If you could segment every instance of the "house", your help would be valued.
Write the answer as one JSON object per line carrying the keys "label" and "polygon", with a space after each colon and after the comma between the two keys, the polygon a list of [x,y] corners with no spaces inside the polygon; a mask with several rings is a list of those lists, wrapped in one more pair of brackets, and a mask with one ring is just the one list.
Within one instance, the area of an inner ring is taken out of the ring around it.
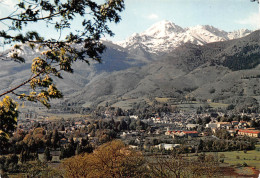
{"label": "house", "polygon": [[238,125],[241,127],[239,128],[245,127],[249,126],[248,125],[246,121],[240,121]]}
{"label": "house", "polygon": [[167,136],[172,135],[172,131],[167,131],[166,130],[165,135],[169,135]]}
{"label": "house", "polygon": [[65,138],[61,138],[63,139],[60,139],[60,144],[62,145],[66,145],[68,142],[69,141]]}
{"label": "house", "polygon": [[162,143],[158,145],[153,146],[156,147],[154,148],[169,150],[173,150],[173,148],[181,147],[180,146],[180,144],[170,144]]}
{"label": "house", "polygon": [[58,133],[62,134],[66,134],[67,131],[58,131]]}
{"label": "house", "polygon": [[161,123],[162,121],[163,120],[159,117],[158,117],[154,119],[154,123]]}
{"label": "house", "polygon": [[239,121],[233,121],[230,123],[234,126],[239,124]]}
{"label": "house", "polygon": [[226,130],[229,132],[230,136],[234,137],[236,135],[236,131],[238,130],[233,129],[231,130]]}
{"label": "house", "polygon": [[185,133],[181,131],[176,131],[173,137],[174,139],[175,136],[180,137],[184,137],[185,135]]}
{"label": "house", "polygon": [[130,117],[130,119],[136,119],[136,121],[139,117],[136,115],[132,115],[128,117]]}
{"label": "house", "polygon": [[191,129],[195,129],[200,125],[198,124],[188,124],[187,123],[186,128],[190,130]]}
{"label": "house", "polygon": [[230,128],[231,127],[231,123],[229,122],[217,122],[217,128]]}
{"label": "house", "polygon": [[50,151],[51,157],[52,155],[52,160],[50,161],[55,162],[60,162],[60,159],[61,151]]}
{"label": "house", "polygon": [[217,123],[208,123],[207,125],[206,123],[206,128],[212,128],[210,129],[214,128],[217,128],[218,124],[217,126]]}
{"label": "house", "polygon": [[198,132],[196,131],[183,131],[183,132],[185,135],[186,136],[194,137],[198,137]]}
{"label": "house", "polygon": [[238,135],[243,136],[247,136],[251,137],[260,138],[260,131],[258,130],[239,130],[238,133]]}
{"label": "house", "polygon": [[133,145],[129,145],[129,148],[134,149],[138,149],[138,146]]}

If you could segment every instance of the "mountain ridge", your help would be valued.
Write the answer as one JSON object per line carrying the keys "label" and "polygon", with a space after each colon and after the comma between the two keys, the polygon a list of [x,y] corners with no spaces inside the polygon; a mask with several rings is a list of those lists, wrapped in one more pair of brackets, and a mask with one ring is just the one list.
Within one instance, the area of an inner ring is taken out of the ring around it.
{"label": "mountain ridge", "polygon": [[243,104],[243,101],[251,101],[255,104],[260,102],[259,93],[260,84],[258,76],[260,76],[260,48],[258,44],[260,43],[260,31],[257,31],[245,37],[227,41],[210,43],[202,46],[189,43],[181,46],[169,53],[162,59],[150,63],[141,67],[128,69],[123,71],[118,71],[92,82],[86,86],[78,96],[73,96],[73,100],[87,101],[96,105],[108,100],[111,104],[115,105],[123,101],[128,101],[140,98],[145,98],[146,102],[150,98],[162,97],[171,98],[175,98],[180,101],[188,97],[198,100],[219,102],[227,104]]}
{"label": "mountain ridge", "polygon": [[243,37],[250,34],[252,31],[245,29],[238,30],[231,32],[227,32],[214,27],[209,25],[198,25],[194,27],[183,28],[177,25],[172,22],[164,20],[165,21],[158,22],[153,25],[149,28],[143,32],[139,33],[135,33],[129,37],[125,40],[114,43],[127,49],[130,51],[133,50],[139,46],[142,45],[144,49],[148,52],[154,54],[158,54],[165,53],[169,52],[185,43],[191,43],[199,45],[203,45],[207,43],[213,42],[230,40]]}

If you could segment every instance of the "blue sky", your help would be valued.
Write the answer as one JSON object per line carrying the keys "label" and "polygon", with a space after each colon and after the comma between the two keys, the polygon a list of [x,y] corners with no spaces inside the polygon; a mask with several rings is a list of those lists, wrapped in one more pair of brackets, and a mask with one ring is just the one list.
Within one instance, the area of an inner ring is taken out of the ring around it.
{"label": "blue sky", "polygon": [[257,24],[260,24],[260,21],[258,9],[258,5],[255,1],[254,3],[249,0],[125,0],[126,8],[122,15],[122,20],[119,24],[111,26],[116,35],[115,36],[115,40],[121,40],[134,33],[135,32],[141,32],[145,30],[155,23],[162,20],[169,20],[182,27],[187,27],[199,25],[212,25],[216,27],[227,31],[231,31],[243,28],[247,28],[253,30],[257,28]]}
{"label": "blue sky", "polygon": [[[115,34],[114,38],[106,37],[110,40],[115,41],[122,40],[136,32],[138,33],[143,31],[150,27],[153,24],[159,21],[165,20],[169,20],[182,27],[187,27],[199,25],[212,25],[218,28],[228,31],[232,31],[237,29],[246,28],[254,30],[257,29],[257,25],[260,24],[259,7],[257,3],[250,2],[250,0],[125,0],[125,11],[121,15],[123,20],[117,25],[110,24],[112,30]],[[7,11],[12,9],[15,3],[19,2],[19,0],[0,0],[0,1],[4,1],[4,5],[0,5],[0,17],[2,17]],[[0,29],[3,28],[3,24],[0,24]],[[45,27],[41,30],[46,32]]]}

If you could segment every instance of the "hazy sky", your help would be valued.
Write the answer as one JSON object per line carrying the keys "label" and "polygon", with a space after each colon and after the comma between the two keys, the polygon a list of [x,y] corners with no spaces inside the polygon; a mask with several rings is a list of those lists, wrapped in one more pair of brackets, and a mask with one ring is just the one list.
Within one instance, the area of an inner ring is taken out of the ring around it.
{"label": "hazy sky", "polygon": [[[212,25],[218,28],[228,31],[244,28],[253,29],[251,30],[257,29],[257,24],[260,24],[260,18],[258,10],[258,4],[249,0],[125,0],[125,10],[122,14],[122,21],[116,25],[111,25],[111,29],[116,35],[112,38],[108,39],[115,41],[124,39],[135,32],[139,33],[145,30],[158,21],[169,20],[182,27],[187,27],[199,25]],[[4,0],[5,5],[0,5],[0,17],[2,17],[8,10],[13,8],[15,3],[19,2],[19,0]],[[0,30],[4,25],[0,24]],[[46,28],[41,30],[46,31]]]}
{"label": "hazy sky", "polygon": [[135,32],[141,32],[145,30],[155,23],[162,20],[169,20],[182,27],[187,27],[199,25],[212,25],[216,27],[227,31],[231,31],[242,28],[255,29],[257,28],[257,24],[260,24],[260,21],[258,9],[258,5],[255,1],[254,3],[249,0],[125,0],[126,8],[122,15],[122,21],[118,25],[111,27],[116,34],[116,39],[123,39],[131,34]]}

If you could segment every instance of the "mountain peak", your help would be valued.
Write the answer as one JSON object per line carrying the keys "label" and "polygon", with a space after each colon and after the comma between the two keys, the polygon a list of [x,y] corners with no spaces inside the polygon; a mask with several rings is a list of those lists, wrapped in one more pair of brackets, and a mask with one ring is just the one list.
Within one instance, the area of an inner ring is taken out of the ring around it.
{"label": "mountain peak", "polygon": [[165,20],[158,22],[153,25],[142,33],[136,33],[131,36],[124,41],[115,43],[119,45],[128,49],[128,50],[135,49],[136,47],[141,45],[147,49],[147,52],[157,54],[168,52],[185,43],[190,43],[198,45],[203,45],[207,43],[221,41],[229,40],[243,37],[247,35],[252,32],[249,30],[240,30],[232,32],[228,32],[219,29],[213,26],[207,25],[198,25],[194,27],[189,27],[184,29],[177,25],[172,22]]}
{"label": "mountain peak", "polygon": [[142,33],[142,35],[153,36],[160,37],[164,37],[170,35],[172,35],[174,33],[179,33],[184,31],[184,29],[177,25],[172,22],[165,20],[158,22],[153,25],[152,26]]}

